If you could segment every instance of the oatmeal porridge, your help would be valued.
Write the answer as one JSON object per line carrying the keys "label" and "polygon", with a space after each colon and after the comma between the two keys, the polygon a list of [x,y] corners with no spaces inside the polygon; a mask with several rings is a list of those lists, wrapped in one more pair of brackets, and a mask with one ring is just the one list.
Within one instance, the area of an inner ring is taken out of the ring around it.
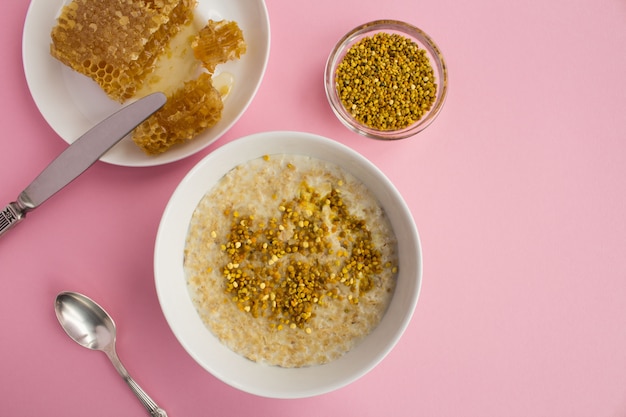
{"label": "oatmeal porridge", "polygon": [[346,353],[379,324],[393,295],[398,265],[396,240],[387,217],[374,196],[363,184],[340,167],[318,159],[297,155],[282,154],[266,156],[241,164],[226,174],[200,201],[193,214],[186,240],[184,266],[190,296],[204,323],[222,343],[249,360],[285,367],[298,367],[327,363]]}

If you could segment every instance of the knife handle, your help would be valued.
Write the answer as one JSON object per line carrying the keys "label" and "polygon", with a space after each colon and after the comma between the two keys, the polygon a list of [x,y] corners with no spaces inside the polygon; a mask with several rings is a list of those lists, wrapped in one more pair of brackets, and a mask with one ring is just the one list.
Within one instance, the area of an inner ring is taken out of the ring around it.
{"label": "knife handle", "polygon": [[0,236],[13,227],[23,219],[26,213],[26,210],[20,206],[20,204],[16,202],[12,202],[5,207],[0,211]]}

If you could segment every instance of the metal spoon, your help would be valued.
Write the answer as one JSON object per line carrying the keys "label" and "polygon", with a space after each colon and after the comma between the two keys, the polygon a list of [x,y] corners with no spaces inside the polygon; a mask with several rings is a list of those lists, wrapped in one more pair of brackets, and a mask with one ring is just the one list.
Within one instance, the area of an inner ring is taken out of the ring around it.
{"label": "metal spoon", "polygon": [[116,328],[112,318],[99,305],[89,298],[81,294],[73,292],[62,292],[56,297],[55,310],[57,318],[68,336],[80,345],[89,349],[101,351],[105,353],[121,376],[144,406],[153,417],[167,417],[167,413],[156,404],[139,386],[131,377],[120,361],[115,350]]}

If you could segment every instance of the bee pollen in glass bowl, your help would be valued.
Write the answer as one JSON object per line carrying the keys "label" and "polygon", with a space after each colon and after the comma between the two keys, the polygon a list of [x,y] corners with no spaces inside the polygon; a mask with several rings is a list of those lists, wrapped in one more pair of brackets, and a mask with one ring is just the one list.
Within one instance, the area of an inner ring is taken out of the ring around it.
{"label": "bee pollen in glass bowl", "polygon": [[337,67],[336,74],[336,84],[339,97],[344,107],[358,121],[377,130],[396,130],[405,128],[417,121],[430,109],[435,101],[437,88],[433,68],[425,51],[409,38],[396,33],[379,32],[371,36],[363,38],[351,47]]}

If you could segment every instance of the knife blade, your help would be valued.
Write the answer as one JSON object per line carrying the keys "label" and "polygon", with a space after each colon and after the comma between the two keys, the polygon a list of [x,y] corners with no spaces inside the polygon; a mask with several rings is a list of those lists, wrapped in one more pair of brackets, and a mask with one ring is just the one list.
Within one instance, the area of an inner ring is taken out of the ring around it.
{"label": "knife blade", "polygon": [[106,118],[76,140],[49,164],[19,195],[16,201],[10,203],[0,211],[0,236],[13,227],[23,219],[29,211],[33,210],[74,180],[99,159],[106,152],[165,104],[166,96],[162,93],[153,93],[125,107]]}

